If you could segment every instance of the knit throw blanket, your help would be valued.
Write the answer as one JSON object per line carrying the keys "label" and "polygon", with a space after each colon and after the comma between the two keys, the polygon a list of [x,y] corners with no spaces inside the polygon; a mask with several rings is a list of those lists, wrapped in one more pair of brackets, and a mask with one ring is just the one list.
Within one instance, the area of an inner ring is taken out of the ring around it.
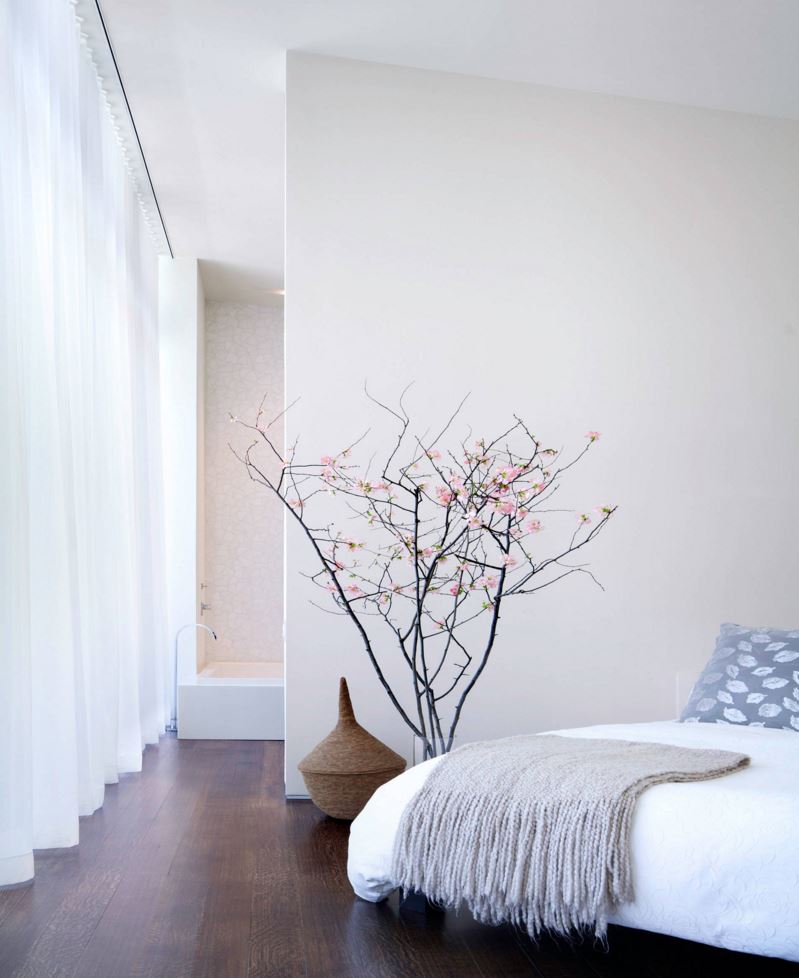
{"label": "knit throw blanket", "polygon": [[525,928],[533,938],[545,931],[558,934],[591,933],[604,938],[608,916],[616,906],[633,898],[629,835],[636,800],[647,787],[663,783],[707,780],[735,772],[750,763],[745,755],[719,750],[685,748],[662,744],[544,735],[527,735],[465,745],[445,757],[433,770],[403,813],[393,852],[393,879],[405,890],[421,891],[434,903],[453,908],[464,902],[479,920],[493,925],[508,921]]}

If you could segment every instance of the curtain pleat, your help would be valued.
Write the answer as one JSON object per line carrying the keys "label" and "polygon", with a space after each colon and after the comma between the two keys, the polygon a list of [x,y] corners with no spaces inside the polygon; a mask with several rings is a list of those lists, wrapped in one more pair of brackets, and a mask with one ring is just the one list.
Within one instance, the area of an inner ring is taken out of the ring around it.
{"label": "curtain pleat", "polygon": [[79,840],[79,818],[102,806],[105,784],[115,782],[121,773],[141,770],[143,746],[156,742],[167,720],[168,658],[166,629],[157,324],[157,258],[91,65],[80,45],[74,14],[67,0],[0,0],[0,427],[3,450],[0,465],[0,886],[32,877],[34,849],[76,845]]}

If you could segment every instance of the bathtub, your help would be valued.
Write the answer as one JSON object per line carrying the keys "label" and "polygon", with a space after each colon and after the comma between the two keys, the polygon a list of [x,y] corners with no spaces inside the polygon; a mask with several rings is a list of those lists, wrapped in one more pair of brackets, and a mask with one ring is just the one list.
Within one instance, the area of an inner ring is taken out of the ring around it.
{"label": "bathtub", "polygon": [[282,663],[224,661],[212,661],[196,673],[185,678],[178,683],[178,737],[182,739],[284,740],[284,672]]}

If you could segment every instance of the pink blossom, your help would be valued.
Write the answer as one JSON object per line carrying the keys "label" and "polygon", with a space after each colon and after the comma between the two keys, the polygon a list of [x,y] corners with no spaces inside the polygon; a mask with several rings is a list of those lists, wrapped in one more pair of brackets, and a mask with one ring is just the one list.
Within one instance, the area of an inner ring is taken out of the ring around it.
{"label": "pink blossom", "polygon": [[390,488],[389,483],[383,481],[379,481],[381,482],[376,483],[375,488],[380,491],[388,491]]}
{"label": "pink blossom", "polygon": [[338,589],[337,589],[336,585],[332,582],[327,582],[324,586],[327,591],[331,593],[336,593]]}
{"label": "pink blossom", "polygon": [[336,461],[336,456],[325,455],[321,457],[320,461],[323,466],[331,466],[335,465]]}
{"label": "pink blossom", "polygon": [[583,513],[578,515],[578,521],[581,525],[593,523],[591,517],[587,514]]}
{"label": "pink blossom", "polygon": [[458,583],[454,583],[449,589],[450,593],[455,596],[459,595],[461,591],[461,587]]}
{"label": "pink blossom", "polygon": [[391,590],[395,593],[401,592],[403,588],[403,586],[395,582],[393,582],[391,586]]}
{"label": "pink blossom", "polygon": [[498,585],[498,578],[494,575],[487,575],[485,579],[486,580],[486,584],[489,589],[495,589]]}
{"label": "pink blossom", "polygon": [[364,593],[360,587],[356,584],[352,584],[347,586],[346,590],[354,597],[361,597]]}
{"label": "pink blossom", "polygon": [[440,451],[434,448],[426,452],[428,458],[435,461],[440,460],[442,456]]}
{"label": "pink blossom", "polygon": [[528,514],[529,510],[523,507],[521,507],[518,511],[517,515],[519,519],[523,520]]}
{"label": "pink blossom", "polygon": [[288,505],[292,508],[298,508],[302,506],[301,500],[297,498],[293,498],[288,500]]}
{"label": "pink blossom", "polygon": [[436,486],[436,494],[439,500],[442,505],[448,505],[454,500],[454,493],[449,489],[442,486]]}
{"label": "pink blossom", "polygon": [[601,437],[601,433],[597,431],[588,431],[585,437],[592,443],[596,441]]}
{"label": "pink blossom", "polygon": [[598,506],[594,507],[594,511],[599,515],[603,517],[609,515],[611,515],[615,507],[606,505],[604,506]]}
{"label": "pink blossom", "polygon": [[525,528],[528,533],[536,533],[542,531],[543,527],[539,519],[534,519],[526,524]]}
{"label": "pink blossom", "polygon": [[503,563],[506,568],[511,568],[516,566],[518,562],[516,557],[509,554],[503,558]]}
{"label": "pink blossom", "polygon": [[523,470],[521,468],[513,466],[505,466],[495,470],[493,475],[495,481],[506,483],[510,483],[521,474]]}

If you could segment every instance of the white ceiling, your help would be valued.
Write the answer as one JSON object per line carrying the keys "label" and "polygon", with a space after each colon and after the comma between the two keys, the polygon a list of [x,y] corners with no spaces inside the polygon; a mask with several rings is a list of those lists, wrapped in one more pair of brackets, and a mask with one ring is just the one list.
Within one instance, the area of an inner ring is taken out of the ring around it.
{"label": "white ceiling", "polygon": [[284,54],[293,50],[751,113],[799,119],[799,0],[135,0],[101,0],[104,13],[175,254],[201,257],[207,296],[251,302],[280,302],[272,292],[283,282]]}

